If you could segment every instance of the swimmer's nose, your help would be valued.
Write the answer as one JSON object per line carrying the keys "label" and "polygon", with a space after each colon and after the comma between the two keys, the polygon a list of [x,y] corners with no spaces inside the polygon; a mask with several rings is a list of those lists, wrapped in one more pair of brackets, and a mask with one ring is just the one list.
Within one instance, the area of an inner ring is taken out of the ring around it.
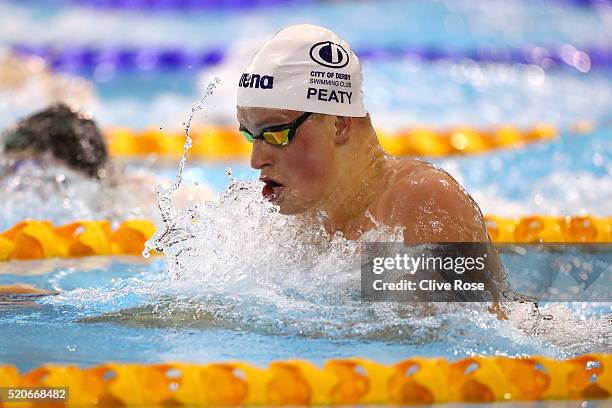
{"label": "swimmer's nose", "polygon": [[250,161],[251,168],[257,169],[261,169],[267,165],[273,164],[273,151],[274,147],[265,142],[261,140],[254,140]]}

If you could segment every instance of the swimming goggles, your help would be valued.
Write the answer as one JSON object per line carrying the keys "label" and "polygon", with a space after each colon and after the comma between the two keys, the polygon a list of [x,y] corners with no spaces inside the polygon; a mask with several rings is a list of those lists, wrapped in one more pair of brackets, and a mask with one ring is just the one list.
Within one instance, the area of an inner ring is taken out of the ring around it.
{"label": "swimming goggles", "polygon": [[247,128],[242,125],[241,124],[239,130],[246,139],[250,142],[254,142],[254,140],[265,140],[266,142],[275,146],[287,146],[297,131],[297,128],[312,115],[312,112],[306,112],[291,122],[286,124],[272,126],[264,129],[258,135],[253,135]]}

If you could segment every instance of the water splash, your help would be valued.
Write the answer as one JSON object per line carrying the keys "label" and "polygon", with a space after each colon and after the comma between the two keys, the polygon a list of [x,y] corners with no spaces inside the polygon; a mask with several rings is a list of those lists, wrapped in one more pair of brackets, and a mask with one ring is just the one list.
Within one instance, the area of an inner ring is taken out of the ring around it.
{"label": "water splash", "polygon": [[184,168],[186,164],[188,150],[192,147],[193,142],[190,136],[190,130],[192,121],[196,113],[204,109],[205,100],[211,95],[216,87],[220,82],[220,78],[214,78],[213,82],[208,84],[203,95],[200,100],[193,104],[187,121],[185,124],[185,142],[183,148],[183,154],[179,163],[179,167],[175,181],[170,188],[164,189],[162,185],[157,185],[156,192],[158,199],[158,203],[163,225],[158,231],[153,238],[146,242],[142,255],[147,258],[150,256],[150,252],[154,249],[161,252],[164,250],[161,244],[163,239],[176,227],[173,222],[172,199],[172,194],[180,187],[182,180]]}
{"label": "water splash", "polygon": [[233,172],[231,168],[232,167],[227,167],[225,171],[226,174],[230,183],[231,184],[232,184],[238,181],[236,177],[233,176]]}
{"label": "water splash", "polygon": [[159,244],[167,259],[167,271],[173,279],[153,288],[145,303],[93,318],[93,322],[108,321],[140,327],[171,327],[187,329],[230,329],[263,334],[335,339],[355,339],[417,345],[431,347],[441,344],[458,355],[485,353],[516,355],[538,353],[563,357],[594,350],[609,351],[606,339],[609,324],[604,317],[591,319],[588,332],[573,330],[580,318],[568,309],[543,309],[543,315],[553,315],[553,319],[542,322],[541,315],[534,312],[530,304],[511,304],[510,321],[501,321],[488,311],[486,304],[421,304],[369,303],[360,301],[360,251],[362,242],[403,241],[403,230],[379,225],[356,241],[347,240],[339,234],[329,235],[323,228],[319,213],[290,216],[280,214],[277,207],[262,197],[260,182],[233,180],[217,202],[207,202],[188,212],[173,215],[173,228]]}

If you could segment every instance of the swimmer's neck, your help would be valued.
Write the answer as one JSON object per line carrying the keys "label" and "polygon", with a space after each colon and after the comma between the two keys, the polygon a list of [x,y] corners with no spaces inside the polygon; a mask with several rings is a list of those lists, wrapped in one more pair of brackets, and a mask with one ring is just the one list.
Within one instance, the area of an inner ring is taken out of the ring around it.
{"label": "swimmer's neck", "polygon": [[379,144],[374,131],[372,134],[360,135],[360,137],[368,137],[369,143],[361,143],[361,147],[347,149],[345,154],[350,155],[351,160],[343,160],[339,162],[347,164],[342,168],[336,169],[336,176],[331,188],[320,208],[324,215],[324,225],[328,233],[333,234],[340,232],[346,236],[355,221],[364,217],[374,202],[387,187],[389,179],[394,172],[396,159],[388,155]]}

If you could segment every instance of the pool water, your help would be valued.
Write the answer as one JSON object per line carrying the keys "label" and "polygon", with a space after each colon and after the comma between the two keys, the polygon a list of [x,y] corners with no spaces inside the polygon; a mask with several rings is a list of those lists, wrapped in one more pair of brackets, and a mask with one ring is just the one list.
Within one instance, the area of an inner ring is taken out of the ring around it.
{"label": "pool water", "polygon": [[[82,259],[0,263],[0,285],[22,283],[59,291],[59,295],[0,298],[0,361],[25,370],[49,362],[89,365],[105,361],[154,362],[173,360],[204,362],[241,359],[262,365],[276,359],[306,358],[318,363],[333,357],[363,356],[382,362],[395,362],[407,356],[443,356],[454,359],[473,354],[518,356],[536,354],[567,358],[585,352],[611,352],[612,302],[604,295],[592,302],[544,304],[541,312],[553,318],[544,321],[533,316],[529,304],[513,304],[509,321],[499,321],[480,304],[436,305],[432,316],[418,307],[384,303],[366,304],[359,301],[359,244],[316,232],[306,235],[299,220],[278,215],[270,205],[262,201],[255,171],[245,162],[188,162],[183,182],[209,184],[222,200],[201,204],[198,208],[173,214],[173,242],[163,242],[167,257],[94,257]],[[304,20],[334,27],[356,47],[432,46],[460,51],[480,46],[519,46],[528,43],[555,48],[569,42],[578,47],[612,44],[611,10],[568,5],[562,2],[387,2],[335,2],[277,10],[255,9],[242,14],[222,10],[206,13],[137,14],[78,7],[59,8],[51,2],[35,8],[19,2],[4,2],[0,8],[13,22],[0,28],[0,39],[6,44],[21,42],[71,45],[75,37],[87,44],[200,47],[221,45],[229,51],[226,61],[202,71],[96,72],[86,74],[97,95],[81,103],[104,126],[180,128],[211,77],[221,77],[221,83],[194,121],[234,126],[235,78],[251,49],[281,26]],[[442,61],[428,62],[403,58],[364,62],[366,103],[378,129],[393,130],[416,124],[440,128],[464,124],[480,127],[507,122],[524,128],[540,122],[552,123],[561,131],[557,140],[466,157],[433,160],[457,178],[479,203],[484,213],[507,216],[533,214],[586,214],[609,216],[612,199],[612,74],[606,67],[583,72],[568,68],[546,70],[535,66]],[[60,224],[76,218],[100,218],[102,213],[84,197],[71,193],[66,204],[31,199],[21,207],[2,194],[0,226],[3,230],[32,213]],[[0,93],[2,127],[48,102],[28,86],[16,93]],[[172,180],[177,172],[176,163],[128,161],[126,173],[142,171]],[[502,256],[513,279],[521,279],[521,257],[506,253]],[[371,232],[364,240],[397,240],[397,232],[383,229]],[[589,121],[594,129],[583,135],[571,130],[577,121]],[[137,214],[159,220],[157,202]],[[599,289],[609,289],[610,255]],[[72,179],[72,192],[84,191],[82,180]],[[42,24],[50,28],[44,37],[31,27]],[[594,263],[596,256],[586,253],[581,260]],[[133,214],[115,213],[113,222]],[[226,168],[240,181],[231,183]],[[99,28],[94,36],[89,28],[93,22]]]}
{"label": "pool water", "polygon": [[[248,284],[253,290],[246,294],[231,286],[221,291],[210,282],[191,280],[187,282],[169,282],[165,260],[159,257],[148,262],[98,257],[84,261],[67,260],[46,262],[24,262],[9,273],[3,267],[0,284],[22,282],[44,288],[61,290],[61,294],[42,299],[29,296],[13,297],[0,302],[3,342],[0,357],[2,361],[25,370],[47,362],[78,364],[84,366],[107,361],[138,362],[181,361],[204,362],[240,359],[263,365],[277,359],[306,358],[319,363],[328,358],[362,356],[389,363],[407,356],[445,356],[451,359],[474,354],[515,356],[537,354],[559,357],[567,357],[586,352],[609,352],[609,303],[552,304],[542,310],[554,316],[554,322],[538,326],[539,334],[534,335],[535,321],[528,318],[529,309],[517,307],[511,323],[497,320],[477,304],[461,307],[440,305],[438,315],[432,317],[417,311],[401,311],[399,306],[386,304],[363,305],[358,301],[330,299],[330,291],[313,294],[306,290],[292,294],[295,285],[262,293],[267,284]],[[333,295],[346,297],[340,290]]]}

